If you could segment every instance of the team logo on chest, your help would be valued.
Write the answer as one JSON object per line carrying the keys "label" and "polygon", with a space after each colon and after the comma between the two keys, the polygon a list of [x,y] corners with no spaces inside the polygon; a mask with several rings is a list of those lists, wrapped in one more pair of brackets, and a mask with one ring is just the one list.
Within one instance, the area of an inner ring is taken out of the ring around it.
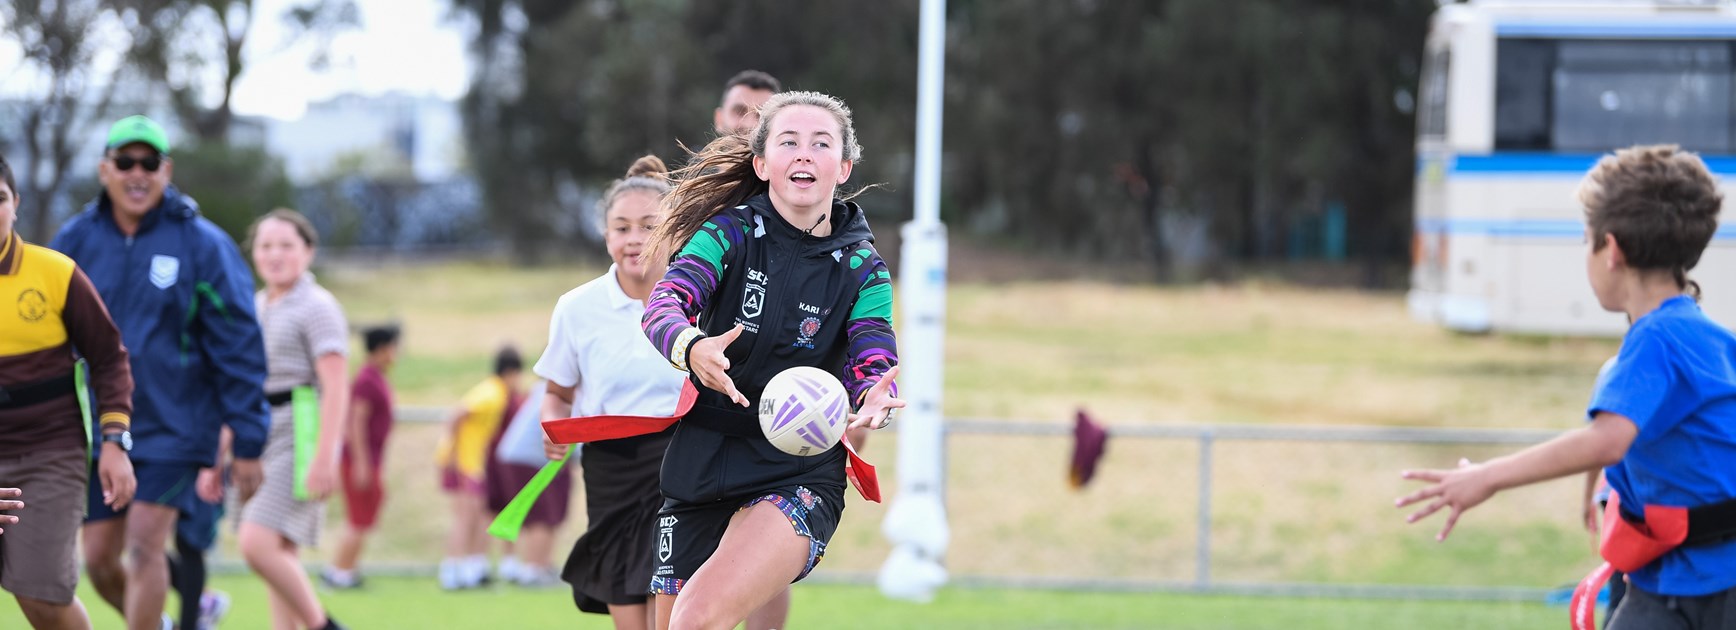
{"label": "team logo on chest", "polygon": [[160,289],[167,289],[175,284],[178,276],[179,266],[179,261],[176,257],[158,254],[152,257],[149,273],[150,282]]}
{"label": "team logo on chest", "polygon": [[741,314],[744,319],[757,319],[762,312],[765,305],[765,286],[768,282],[768,276],[762,272],[749,268],[748,273],[748,282],[744,290]]}
{"label": "team logo on chest", "polygon": [[803,318],[798,327],[798,336],[791,347],[800,347],[808,349],[815,349],[813,339],[820,331],[823,321],[820,316],[830,312],[830,308],[823,311],[818,307],[798,302],[798,310],[809,315]]}
{"label": "team logo on chest", "polygon": [[18,296],[18,310],[20,318],[26,322],[35,322],[44,318],[48,312],[48,302],[44,294],[34,288],[26,288]]}

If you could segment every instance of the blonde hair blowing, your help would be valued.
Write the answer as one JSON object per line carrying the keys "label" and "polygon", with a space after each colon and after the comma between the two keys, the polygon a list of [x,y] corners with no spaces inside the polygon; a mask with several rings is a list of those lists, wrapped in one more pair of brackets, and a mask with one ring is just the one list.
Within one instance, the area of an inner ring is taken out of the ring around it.
{"label": "blonde hair blowing", "polygon": [[[828,111],[839,123],[842,136],[840,143],[842,158],[852,162],[860,162],[862,150],[858,143],[851,111],[840,99],[819,92],[798,91],[775,94],[761,107],[759,125],[748,135],[727,134],[712,141],[699,151],[692,153],[688,163],[673,174],[674,187],[662,200],[666,219],[652,238],[649,249],[652,256],[667,256],[674,253],[697,233],[705,222],[724,209],[740,205],[752,196],[765,192],[768,187],[753,171],[752,158],[764,156],[771,124],[782,109],[792,106],[812,106]],[[836,198],[840,202],[852,199],[871,187],[865,187]]]}

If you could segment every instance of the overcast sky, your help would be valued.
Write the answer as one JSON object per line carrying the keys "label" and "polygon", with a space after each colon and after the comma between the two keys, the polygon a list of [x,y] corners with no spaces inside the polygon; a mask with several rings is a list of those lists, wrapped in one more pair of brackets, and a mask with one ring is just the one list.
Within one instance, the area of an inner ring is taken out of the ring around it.
{"label": "overcast sky", "polygon": [[[237,113],[291,119],[301,116],[307,105],[343,93],[378,94],[395,91],[453,99],[461,96],[468,82],[470,65],[466,55],[466,26],[447,20],[450,4],[445,0],[356,0],[363,26],[340,35],[331,42],[330,67],[316,73],[308,68],[313,42],[284,46],[289,32],[280,17],[296,0],[257,0],[258,14],[244,52],[245,69],[236,86],[232,104]],[[38,92],[37,78],[20,66],[20,54],[14,42],[0,40],[0,93],[10,97]],[[100,38],[124,41],[124,35]]]}

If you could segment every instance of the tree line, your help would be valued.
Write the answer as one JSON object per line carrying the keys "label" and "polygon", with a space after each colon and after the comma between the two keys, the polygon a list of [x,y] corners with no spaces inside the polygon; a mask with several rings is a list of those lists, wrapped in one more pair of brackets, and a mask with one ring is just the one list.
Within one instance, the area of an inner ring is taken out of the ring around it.
{"label": "tree line", "polygon": [[[1324,214],[1338,212],[1342,256],[1372,264],[1404,263],[1409,244],[1414,98],[1432,0],[1236,0],[950,0],[948,4],[942,215],[957,236],[1025,251],[1149,268],[1156,279],[1221,272],[1308,255]],[[526,251],[565,248],[540,227],[567,209],[561,190],[605,181],[647,150],[676,162],[711,138],[710,117],[725,79],[744,67],[769,71],[790,87],[840,95],[852,107],[866,153],[852,181],[888,184],[863,198],[882,235],[911,216],[919,0],[791,4],[774,0],[453,0],[459,10],[475,18],[476,75],[462,109],[490,215]]]}
{"label": "tree line", "polygon": [[[1422,44],[1434,0],[949,0],[947,10],[942,215],[955,237],[1014,251],[1137,267],[1156,280],[1185,279],[1309,257],[1344,257],[1373,267],[1403,265],[1409,248],[1414,107]],[[841,97],[853,108],[865,153],[852,182],[885,184],[862,198],[883,238],[911,216],[919,0],[795,3],[770,0],[449,0],[453,17],[471,32],[472,82],[461,105],[471,169],[481,185],[483,211],[496,235],[527,256],[601,250],[550,225],[570,225],[592,194],[646,151],[677,164],[712,137],[711,115],[727,78],[747,67],[771,72],[789,89],[817,90]],[[144,86],[146,94],[166,98],[189,137],[176,176],[226,227],[288,200],[290,189],[273,157],[231,142],[230,93],[246,62],[240,53],[255,20],[290,20],[299,36],[318,40],[360,25],[353,0],[302,0],[285,15],[258,15],[253,0],[15,0],[0,7],[0,35],[15,41],[45,88],[21,113],[20,135],[0,141],[46,159],[20,171],[22,225],[41,241],[51,228],[50,193],[66,194],[66,174],[85,175],[92,166],[69,163],[81,130],[108,121],[119,85]],[[98,63],[117,32],[127,39],[118,63]]]}

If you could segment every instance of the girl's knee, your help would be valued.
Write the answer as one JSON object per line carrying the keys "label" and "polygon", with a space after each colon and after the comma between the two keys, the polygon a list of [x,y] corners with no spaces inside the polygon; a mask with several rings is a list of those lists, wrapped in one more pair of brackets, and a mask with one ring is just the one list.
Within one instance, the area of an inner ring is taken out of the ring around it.
{"label": "girl's knee", "polygon": [[724,626],[716,617],[719,612],[718,607],[709,602],[704,597],[689,597],[679,598],[672,612],[668,626],[669,630],[701,630]]}

